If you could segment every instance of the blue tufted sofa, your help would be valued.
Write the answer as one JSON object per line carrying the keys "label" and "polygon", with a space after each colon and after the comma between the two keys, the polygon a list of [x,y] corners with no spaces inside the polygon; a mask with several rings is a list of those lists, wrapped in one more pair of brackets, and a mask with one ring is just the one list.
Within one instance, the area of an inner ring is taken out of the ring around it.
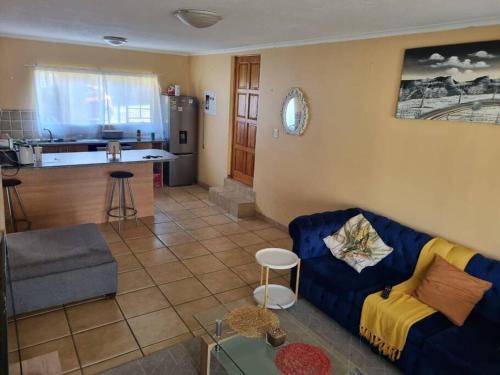
{"label": "blue tufted sofa", "polygon": [[[416,231],[387,218],[358,208],[320,213],[296,218],[289,224],[289,231],[293,241],[293,250],[302,260],[300,295],[322,310],[355,335],[359,337],[359,323],[364,299],[371,293],[382,290],[385,285],[396,285],[412,276],[421,249],[432,237]],[[493,286],[483,297],[462,327],[456,327],[441,314],[436,313],[411,327],[402,356],[395,364],[406,374],[425,375],[458,375],[463,374],[486,375],[500,375],[500,262],[477,254],[470,261],[465,270],[470,274],[492,282]],[[394,248],[393,252],[375,266],[366,268],[359,274],[348,265],[332,256],[328,248],[324,245],[323,238],[340,229],[347,220],[359,213],[363,214],[372,225],[386,244]],[[291,286],[295,285],[295,276],[292,272]]]}

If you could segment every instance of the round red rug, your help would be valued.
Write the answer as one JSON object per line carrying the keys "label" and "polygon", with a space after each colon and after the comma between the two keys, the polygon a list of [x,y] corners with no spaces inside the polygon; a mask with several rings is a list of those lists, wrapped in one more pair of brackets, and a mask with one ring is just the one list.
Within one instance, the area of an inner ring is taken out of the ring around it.
{"label": "round red rug", "polygon": [[300,343],[293,343],[283,347],[277,354],[275,358],[275,363],[278,369],[285,375],[330,375],[331,371],[331,362],[327,355],[319,348],[311,345]]}

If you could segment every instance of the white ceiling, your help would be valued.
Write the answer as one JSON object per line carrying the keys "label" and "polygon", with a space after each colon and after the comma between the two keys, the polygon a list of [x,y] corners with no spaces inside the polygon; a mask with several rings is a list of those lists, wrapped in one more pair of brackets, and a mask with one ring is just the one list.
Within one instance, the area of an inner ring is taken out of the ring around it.
{"label": "white ceiling", "polygon": [[[382,35],[391,35],[488,24],[500,24],[500,0],[267,0],[0,0],[0,35],[91,44],[103,44],[102,35],[126,36],[130,41],[125,48],[192,53],[202,53],[285,45],[301,44],[328,41],[365,38]],[[171,14],[179,8],[194,8],[211,10],[220,13],[225,19],[209,29],[193,29],[183,24]]]}

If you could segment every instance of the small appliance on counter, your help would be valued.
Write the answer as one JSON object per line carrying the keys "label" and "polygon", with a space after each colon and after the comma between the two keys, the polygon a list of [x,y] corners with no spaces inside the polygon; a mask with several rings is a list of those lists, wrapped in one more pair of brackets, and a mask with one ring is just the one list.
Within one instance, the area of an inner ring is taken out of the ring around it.
{"label": "small appliance on counter", "polygon": [[33,154],[33,149],[31,145],[18,145],[17,154],[18,159],[18,163],[22,165],[27,165],[32,164],[34,163]]}
{"label": "small appliance on counter", "polygon": [[119,130],[111,129],[103,129],[102,132],[102,138],[105,139],[119,139],[123,138],[123,131]]}
{"label": "small appliance on counter", "polygon": [[119,141],[109,141],[106,148],[106,154],[109,159],[110,154],[111,156],[111,160],[116,160],[121,159],[121,154],[122,149],[121,145]]}

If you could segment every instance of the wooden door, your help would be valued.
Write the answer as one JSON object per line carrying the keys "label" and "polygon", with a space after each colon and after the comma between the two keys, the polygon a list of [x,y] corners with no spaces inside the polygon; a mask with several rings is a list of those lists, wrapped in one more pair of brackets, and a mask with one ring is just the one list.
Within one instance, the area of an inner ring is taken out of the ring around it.
{"label": "wooden door", "polygon": [[232,155],[231,177],[245,184],[252,186],[253,184],[255,156],[256,134],[257,130],[258,116],[260,70],[260,56],[242,56],[236,58],[235,65],[234,115],[233,124]]}

